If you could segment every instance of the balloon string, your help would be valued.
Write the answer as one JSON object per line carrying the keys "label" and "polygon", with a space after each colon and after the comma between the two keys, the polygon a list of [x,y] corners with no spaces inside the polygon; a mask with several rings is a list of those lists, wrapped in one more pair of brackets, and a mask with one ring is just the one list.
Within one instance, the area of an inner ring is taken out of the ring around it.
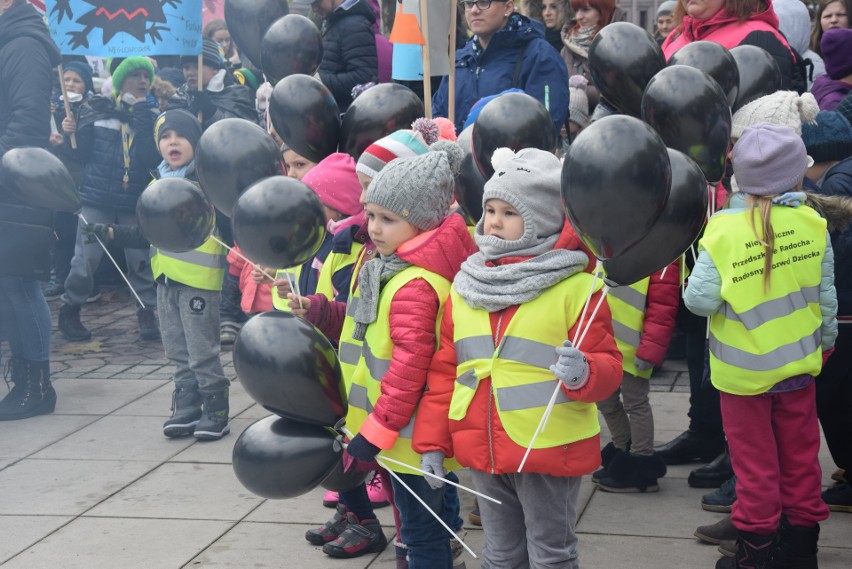
{"label": "balloon string", "polygon": [[681,284],[680,282],[681,288],[681,296],[683,297],[685,294],[686,269],[686,256],[685,251],[681,258]]}
{"label": "balloon string", "polygon": [[663,270],[660,277],[660,280],[664,280],[666,273],[670,265],[667,265]]}
{"label": "balloon string", "polygon": [[231,252],[233,252],[236,256],[250,264],[253,268],[258,270],[272,281],[276,279],[274,277],[264,270],[264,268],[257,264],[252,261],[243,255],[240,251],[235,248],[230,246],[218,238],[214,235],[211,235],[211,239]]}
{"label": "balloon string", "polygon": [[[493,498],[461,484],[435,474],[418,468],[406,463],[387,457],[381,457],[382,460],[408,468],[426,476],[441,480],[445,483],[451,485],[499,505],[503,505],[501,501]],[[339,427],[349,438],[354,438],[353,434],[345,427]]]}
{"label": "balloon string", "polygon": [[[590,303],[591,297],[593,294],[596,283],[596,281],[601,273],[602,269],[602,262],[597,258],[595,269],[594,278],[592,282],[582,311],[578,323],[582,323],[586,314]],[[581,331],[582,326],[578,326],[571,344],[576,343]]]}
{"label": "balloon string", "polygon": [[[561,380],[556,380],[556,387],[553,392],[547,406],[537,427],[527,448],[519,466],[517,472],[521,473],[530,454],[534,444],[539,434],[543,432],[548,422],[558,396],[562,387]],[[574,347],[579,348],[598,312],[606,296],[610,289],[609,285],[604,285],[601,295],[595,307],[583,332]]]}
{"label": "balloon string", "polygon": [[[115,267],[122,278],[128,286],[130,290],[143,309],[147,309],[145,305],[116,261],[110,253],[105,245],[97,235],[93,234],[98,243]],[[82,213],[78,213],[79,218],[85,223],[90,224],[85,218]]]}

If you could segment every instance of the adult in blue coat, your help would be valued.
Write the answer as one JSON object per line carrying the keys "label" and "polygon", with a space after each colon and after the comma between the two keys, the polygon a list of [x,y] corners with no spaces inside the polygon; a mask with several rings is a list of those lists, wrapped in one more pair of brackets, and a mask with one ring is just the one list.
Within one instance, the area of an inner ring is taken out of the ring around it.
{"label": "adult in blue coat", "polygon": [[[457,130],[461,131],[470,110],[479,99],[500,93],[511,88],[518,88],[542,102],[550,112],[557,136],[566,120],[569,101],[567,68],[561,57],[545,39],[543,26],[516,12],[514,0],[463,1],[466,21],[474,35],[456,54],[455,123]],[[433,98],[433,115],[446,118],[448,111],[448,78],[445,76]]]}

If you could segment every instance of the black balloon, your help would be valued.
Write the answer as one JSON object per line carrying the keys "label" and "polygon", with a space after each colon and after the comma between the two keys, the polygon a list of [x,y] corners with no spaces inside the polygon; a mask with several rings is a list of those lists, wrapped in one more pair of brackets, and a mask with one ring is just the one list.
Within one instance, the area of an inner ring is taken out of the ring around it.
{"label": "black balloon", "polygon": [[739,72],[739,89],[736,101],[731,110],[735,112],[743,106],[763,96],[771,94],[782,88],[782,77],[780,68],[776,60],[765,50],[759,47],[751,45],[743,45],[732,48],[730,51],[736,62]]}
{"label": "black balloon", "polygon": [[297,180],[283,176],[274,176],[256,182],[241,195],[233,209],[232,222],[235,241],[249,259],[264,266],[279,269],[299,266],[312,258],[320,248],[325,237],[325,217],[320,200],[308,186]]}
{"label": "black balloon", "polygon": [[210,237],[215,227],[215,209],[200,189],[187,179],[171,177],[157,180],[143,191],[137,202],[136,209],[139,225],[146,239],[154,246],[167,251],[180,252],[188,251],[198,248]]}
{"label": "black balloon", "polygon": [[353,489],[364,482],[370,472],[365,470],[358,470],[352,469],[347,472],[344,470],[345,466],[342,459],[332,471],[319,485],[326,489],[337,492],[341,492]]}
{"label": "black balloon", "polygon": [[668,62],[668,66],[683,65],[696,68],[710,75],[720,86],[724,92],[729,107],[734,105],[737,97],[739,86],[739,73],[737,65],[731,52],[718,43],[710,41],[695,41],[684,46],[671,56]]}
{"label": "black balloon", "polygon": [[385,83],[370,88],[357,97],[349,107],[343,118],[340,139],[340,151],[350,154],[357,161],[365,149],[375,141],[397,130],[408,129],[413,121],[425,115],[423,103],[415,93],[403,85],[392,83]]}
{"label": "black balloon", "polygon": [[633,24],[625,22],[616,22],[603,27],[593,41],[589,50],[589,67],[592,80],[604,98],[621,112],[639,117],[641,99],[646,85],[655,74],[666,66],[665,58],[658,44],[647,31]]}
{"label": "black balloon", "polygon": [[630,285],[658,271],[673,262],[686,251],[698,236],[706,220],[708,201],[708,189],[706,181],[700,169],[688,156],[669,147],[668,152],[671,164],[672,178],[670,193],[663,211],[645,237],[623,254],[604,261],[603,265],[607,275],[607,280],[618,285]]}
{"label": "black balloon", "polygon": [[607,259],[622,254],[646,235],[664,208],[671,183],[671,169],[665,145],[657,133],[648,125],[638,119],[624,115],[615,115],[598,120],[582,131],[571,145],[562,169],[562,195],[568,218],[582,240],[599,259]]}
{"label": "black balloon", "polygon": [[473,153],[472,138],[473,124],[462,131],[458,136],[457,143],[462,149],[464,156],[460,166],[460,170],[455,180],[455,192],[457,201],[467,218],[468,223],[475,223],[482,217],[482,197],[486,180],[476,163]]}
{"label": "black balloon", "polygon": [[333,426],[346,415],[347,406],[346,393],[339,364],[333,347],[323,334],[308,322],[287,312],[266,312],[249,319],[241,329],[234,347],[233,359],[236,372],[247,393],[264,408],[283,417],[322,426]]}
{"label": "black balloon", "polygon": [[283,78],[295,74],[314,75],[323,57],[322,37],[316,25],[306,17],[296,14],[290,14],[274,22],[264,34],[261,45],[261,62],[262,68],[267,77],[274,83]]}
{"label": "black balloon", "polygon": [[524,93],[504,93],[488,102],[481,110],[474,123],[472,135],[474,157],[481,172],[487,180],[495,173],[490,158],[496,148],[505,147],[518,151],[525,148],[535,148],[551,152],[555,149],[556,139],[552,118],[543,104],[533,97]]}
{"label": "black balloon", "polygon": [[731,112],[722,89],[709,75],[696,68],[679,65],[663,69],[649,82],[642,100],[642,118],[658,132],[667,146],[684,152],[696,162],[709,182],[716,183],[724,177],[727,152],[730,144],[731,122]]}
{"label": "black balloon", "polygon": [[201,188],[216,208],[229,216],[239,195],[249,186],[260,179],[282,173],[281,154],[275,142],[260,126],[247,120],[236,118],[228,118],[216,122],[203,133],[196,147],[196,168]]}
{"label": "black balloon", "polygon": [[289,13],[289,6],[287,0],[225,0],[224,13],[227,26],[230,33],[241,54],[245,54],[250,61],[256,65],[261,65],[261,42],[264,35],[270,25]]}
{"label": "black balloon", "polygon": [[306,75],[297,74],[286,77],[278,82],[273,91],[269,104],[271,120],[276,131],[283,141],[297,153],[314,162],[318,162],[336,151],[341,128],[339,109],[331,92],[318,80]]}
{"label": "black balloon", "polygon": [[81,204],[74,181],[64,164],[56,156],[41,148],[28,147],[11,149],[4,154],[0,163],[0,188],[6,191],[23,204],[30,207],[48,209],[59,212],[75,213],[80,210]]}
{"label": "black balloon", "polygon": [[282,499],[295,497],[304,494],[317,487],[335,468],[341,460],[342,449],[333,430],[322,427],[271,416],[253,423],[237,439],[232,453],[233,469],[238,479],[246,489],[259,496],[271,499]]}

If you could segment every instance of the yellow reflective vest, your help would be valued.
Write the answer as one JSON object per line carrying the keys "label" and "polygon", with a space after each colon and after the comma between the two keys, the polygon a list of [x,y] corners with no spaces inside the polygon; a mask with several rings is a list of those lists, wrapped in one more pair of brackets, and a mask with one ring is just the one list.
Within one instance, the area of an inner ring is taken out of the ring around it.
{"label": "yellow reflective vest", "polygon": [[[802,206],[798,208],[776,207],[771,208],[771,219],[776,232],[770,286],[764,290],[764,249],[755,236],[747,219],[748,211],[718,214],[710,220],[701,245],[709,254],[720,274],[722,306],[710,319],[710,362],[712,383],[721,391],[738,395],[753,395],[766,392],[775,384],[795,375],[806,374],[817,375],[822,367],[820,292],[821,266],[826,247],[826,221],[810,208]],[[757,234],[763,234],[759,212],[754,211]]]}
{"label": "yellow reflective vest", "polygon": [[226,255],[227,251],[224,247],[210,237],[199,247],[191,251],[179,253],[158,249],[152,246],[150,263],[155,280],[162,276],[188,286],[204,290],[216,291],[221,289],[225,271],[227,267]]}
{"label": "yellow reflective vest", "polygon": [[611,311],[613,330],[616,344],[623,356],[622,367],[625,371],[637,377],[649,379],[653,373],[652,369],[640,371],[634,366],[634,359],[642,338],[650,277],[646,278],[628,286],[622,286],[613,288],[609,291],[607,299]]}
{"label": "yellow reflective vest", "polygon": [[[440,305],[435,326],[436,342],[440,338],[440,325],[444,304],[449,293],[450,282],[437,274],[417,266],[410,266],[393,277],[384,285],[380,296],[376,321],[369,325],[363,342],[353,339],[352,334],[356,325],[351,315],[360,300],[359,289],[355,289],[350,295],[339,344],[339,358],[343,375],[348,391],[348,410],[345,424],[353,434],[357,434],[381,394],[381,381],[389,369],[393,347],[389,328],[391,302],[396,293],[411,280],[422,278],[435,290]],[[409,424],[401,430],[392,449],[382,450],[378,457],[388,457],[419,468],[420,454],[412,450],[412,439],[416,417],[416,411]],[[388,462],[386,467],[397,472],[411,474],[417,472]],[[449,470],[461,468],[456,461],[446,460],[445,467]]]}
{"label": "yellow reflective vest", "polygon": [[[459,421],[464,419],[481,380],[490,377],[498,415],[505,431],[516,444],[527,447],[552,395],[559,383],[549,368],[559,359],[555,349],[561,345],[578,320],[593,282],[595,292],[602,288],[602,281],[586,273],[579,273],[551,287],[537,298],[521,305],[507,326],[504,336],[495,349],[489,312],[469,307],[455,290],[451,291],[457,371],[449,414],[450,420]],[[568,444],[594,436],[600,432],[596,404],[570,400],[561,388],[546,429],[535,439],[534,450]]]}

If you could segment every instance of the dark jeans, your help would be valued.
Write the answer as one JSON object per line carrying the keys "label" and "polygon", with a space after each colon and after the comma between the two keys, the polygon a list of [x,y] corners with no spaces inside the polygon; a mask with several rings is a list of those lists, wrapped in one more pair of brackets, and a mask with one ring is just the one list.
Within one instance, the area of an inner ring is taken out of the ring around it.
{"label": "dark jeans", "polygon": [[[452,557],[450,545],[450,537],[446,530],[423,506],[415,497],[394,478],[393,485],[395,502],[399,510],[402,523],[402,540],[408,547],[409,569],[452,569]],[[396,474],[422,499],[433,512],[443,513],[446,493],[442,487],[434,491],[425,480],[423,476],[411,474]]]}
{"label": "dark jeans", "polygon": [[221,293],[221,300],[219,308],[220,320],[222,322],[231,321],[229,322],[244,323],[248,318],[241,308],[241,292],[239,286],[239,277],[232,275],[226,270]]}
{"label": "dark jeans", "polygon": [[57,212],[55,216],[55,222],[54,227],[58,239],[55,246],[54,255],[54,266],[56,283],[62,285],[65,281],[70,271],[71,261],[74,255],[78,220],[76,216],[72,214],[64,212]]}
{"label": "dark jeans", "polygon": [[823,429],[828,448],[836,465],[852,473],[852,325],[839,325],[838,336],[835,345],[835,351],[830,357],[816,381],[816,398],[818,417]]}
{"label": "dark jeans", "polygon": [[707,318],[697,316],[688,311],[681,300],[678,318],[686,337],[686,357],[690,382],[689,429],[708,436],[717,436],[721,437],[723,433],[719,393],[710,381],[709,356],[706,339],[707,329]]}
{"label": "dark jeans", "polygon": [[51,317],[48,305],[44,298],[40,284],[37,280],[18,277],[0,277],[0,325],[3,329],[2,336],[6,338],[10,346],[11,355],[31,361],[48,361],[50,357]]}

